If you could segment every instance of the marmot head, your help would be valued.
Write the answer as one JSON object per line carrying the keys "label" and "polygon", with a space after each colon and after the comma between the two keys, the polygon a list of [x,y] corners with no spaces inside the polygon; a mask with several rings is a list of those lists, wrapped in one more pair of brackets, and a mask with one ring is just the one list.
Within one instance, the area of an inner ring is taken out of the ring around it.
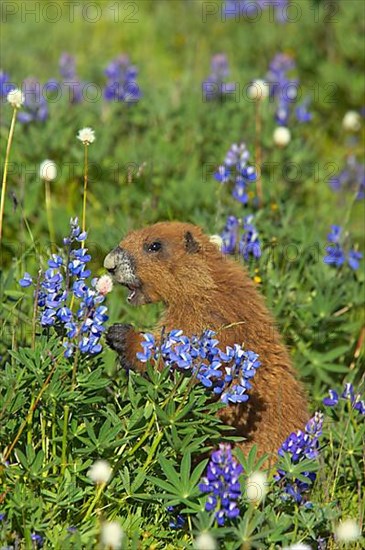
{"label": "marmot head", "polygon": [[206,254],[215,254],[219,260],[220,255],[219,250],[199,228],[191,224],[176,222],[162,222],[130,233],[122,240],[118,246],[107,255],[104,261],[104,266],[113,277],[115,281],[129,288],[128,302],[134,305],[138,305],[162,301],[167,304],[178,301],[184,296],[193,299],[215,287],[212,275],[206,263]]}

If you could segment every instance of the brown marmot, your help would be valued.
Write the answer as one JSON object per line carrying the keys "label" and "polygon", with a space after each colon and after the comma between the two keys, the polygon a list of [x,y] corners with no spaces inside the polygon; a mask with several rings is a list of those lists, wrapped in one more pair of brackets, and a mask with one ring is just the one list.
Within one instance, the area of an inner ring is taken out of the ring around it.
{"label": "brown marmot", "polygon": [[[158,339],[164,326],[167,332],[173,329],[182,329],[187,336],[199,335],[206,329],[216,330],[220,348],[237,343],[259,354],[261,365],[252,381],[253,386],[248,402],[237,405],[228,405],[220,414],[225,422],[235,427],[237,434],[247,438],[242,447],[245,452],[256,443],[260,454],[267,452],[274,456],[282,443],[291,432],[303,428],[308,419],[307,403],[304,391],[296,376],[287,351],[275,326],[274,320],[265,305],[262,297],[241,265],[221,253],[216,245],[195,225],[177,222],[161,222],[146,228],[129,233],[114,250],[107,255],[103,264],[116,281],[129,289],[128,301],[135,306],[162,301],[167,309],[154,333]],[[140,343],[143,337],[128,324],[114,324],[107,331],[107,342],[119,355],[123,365],[142,371],[144,365],[136,359],[136,352],[142,350]]]}

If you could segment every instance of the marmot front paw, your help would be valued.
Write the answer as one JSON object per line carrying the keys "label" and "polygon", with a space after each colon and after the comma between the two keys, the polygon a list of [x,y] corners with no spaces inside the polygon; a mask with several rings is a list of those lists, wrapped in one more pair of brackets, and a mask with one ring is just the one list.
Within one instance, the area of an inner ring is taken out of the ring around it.
{"label": "marmot front paw", "polygon": [[129,347],[128,339],[128,335],[134,332],[132,325],[128,324],[122,324],[118,323],[109,327],[106,333],[106,341],[109,346],[112,350],[116,351],[119,357],[121,364],[126,368],[130,369],[131,367],[128,360],[126,355]]}

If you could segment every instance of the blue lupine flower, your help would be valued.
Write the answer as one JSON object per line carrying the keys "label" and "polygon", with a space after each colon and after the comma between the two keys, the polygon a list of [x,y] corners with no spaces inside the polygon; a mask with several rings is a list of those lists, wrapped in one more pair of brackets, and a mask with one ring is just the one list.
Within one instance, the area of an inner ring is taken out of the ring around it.
{"label": "blue lupine flower", "polygon": [[360,261],[362,257],[362,253],[353,249],[349,250],[347,254],[343,248],[342,241],[344,240],[342,227],[337,225],[331,225],[331,232],[327,235],[327,239],[331,244],[325,248],[327,254],[322,260],[327,264],[339,267],[347,261],[350,268],[354,270],[358,269]]}
{"label": "blue lupine flower", "polygon": [[144,334],[143,351],[136,354],[137,358],[142,362],[146,362],[152,359],[156,361],[161,357],[166,367],[170,369],[176,369],[184,371],[196,376],[197,380],[205,387],[211,389],[215,394],[220,395],[223,402],[241,403],[249,398],[247,391],[251,389],[251,385],[249,381],[254,375],[259,366],[258,355],[251,351],[247,351],[237,344],[233,347],[227,347],[225,352],[218,347],[219,342],[215,337],[214,331],[206,330],[200,338],[194,336],[190,338],[183,334],[182,330],[174,330],[169,333],[159,347],[156,342],[152,334]]}
{"label": "blue lupine flower", "polygon": [[[104,323],[108,318],[106,314],[107,308],[101,304],[106,297],[96,290],[97,279],[92,279],[90,287],[86,282],[91,270],[85,269],[91,257],[86,248],[77,249],[73,248],[74,244],[85,240],[87,234],[79,229],[77,217],[70,222],[70,234],[64,241],[67,251],[67,256],[71,259],[68,263],[59,255],[53,253],[48,263],[48,269],[42,273],[39,286],[38,299],[38,308],[40,312],[40,324],[45,327],[53,327],[63,335],[64,339],[62,344],[65,348],[64,357],[71,357],[77,347],[84,354],[95,355],[101,351],[100,337],[105,330]],[[30,275],[26,273],[19,283],[24,287],[34,284]],[[77,310],[75,314],[70,305],[75,297],[79,301]]]}
{"label": "blue lupine flower", "polygon": [[339,244],[335,244],[327,247],[325,248],[327,254],[324,258],[323,261],[327,264],[334,265],[337,267],[339,267],[344,264],[345,260],[345,256],[343,251]]}
{"label": "blue lupine flower", "polygon": [[309,99],[305,99],[301,104],[296,107],[295,112],[298,122],[302,123],[306,123],[311,121],[313,117],[312,113],[308,112],[308,108],[310,101]]}
{"label": "blue lupine flower", "polygon": [[25,98],[22,110],[17,115],[18,120],[23,124],[27,124],[31,122],[45,122],[48,117],[48,104],[43,94],[42,86],[40,84],[34,77],[24,80],[22,90]]}
{"label": "blue lupine flower", "polygon": [[[284,456],[285,453],[290,453],[292,464],[297,464],[306,459],[316,459],[319,453],[319,439],[322,434],[323,420],[323,414],[317,411],[314,416],[308,422],[305,427],[304,431],[300,430],[291,434],[284,442],[278,452],[279,456]],[[283,470],[279,469],[274,479],[281,484],[287,497],[291,497],[299,504],[305,503],[305,494],[315,481],[317,475],[313,472],[303,472],[303,476],[308,480],[306,482],[298,479],[291,480]]]}
{"label": "blue lupine flower", "polygon": [[354,250],[350,250],[348,254],[348,263],[351,268],[351,269],[356,270],[359,268],[359,261],[362,259],[363,255],[358,251]]}
{"label": "blue lupine flower", "polygon": [[25,287],[27,287],[34,283],[33,282],[31,275],[27,272],[26,272],[23,277],[19,282],[20,286]]}
{"label": "blue lupine flower", "polygon": [[108,80],[104,90],[104,98],[108,101],[119,101],[129,103],[138,102],[141,97],[141,92],[138,84],[136,80],[138,73],[137,68],[130,64],[129,56],[122,54],[110,62],[105,71]]}
{"label": "blue lupine flower", "polygon": [[211,60],[211,73],[202,84],[202,90],[204,99],[207,100],[222,99],[224,95],[232,92],[235,88],[235,83],[227,83],[226,80],[229,75],[228,61],[225,54],[215,54]]}
{"label": "blue lupine flower", "polygon": [[239,246],[240,253],[241,253],[246,261],[248,260],[250,255],[257,259],[261,257],[261,245],[259,237],[256,228],[252,223],[254,218],[252,214],[244,218],[243,223],[244,232],[241,239]]}
{"label": "blue lupine flower", "polygon": [[361,395],[355,393],[352,383],[345,383],[344,390],[340,396],[338,394],[335,390],[329,389],[329,397],[324,398],[322,402],[325,406],[332,407],[336,407],[340,400],[344,401],[348,401],[351,405],[353,409],[357,410],[361,415],[365,415],[365,400],[361,400]]}
{"label": "blue lupine flower", "polygon": [[249,185],[257,179],[255,168],[248,164],[250,155],[245,144],[241,143],[240,145],[233,144],[225,156],[224,164],[218,167],[218,169],[214,174],[215,179],[223,183],[233,183],[234,185],[232,192],[233,197],[241,203],[247,205],[249,197],[248,192]]}
{"label": "blue lupine flower", "polygon": [[234,254],[236,250],[238,235],[239,223],[238,219],[234,216],[228,216],[225,227],[222,233],[221,232],[221,237],[223,242],[222,247],[222,252],[225,254]]}
{"label": "blue lupine flower", "polygon": [[5,519],[6,515],[5,513],[0,513],[0,521],[3,521]]}
{"label": "blue lupine flower", "polygon": [[219,444],[219,450],[212,453],[210,461],[208,464],[206,476],[202,478],[199,488],[201,492],[209,495],[204,509],[209,512],[214,511],[216,520],[219,526],[224,525],[227,519],[233,519],[239,515],[239,509],[237,505],[237,501],[241,496],[241,487],[239,481],[239,477],[243,471],[243,467],[233,458],[230,444]]}
{"label": "blue lupine flower", "polygon": [[230,171],[226,166],[222,165],[220,166],[219,166],[217,170],[214,174],[215,179],[220,182],[223,183],[227,183],[229,180],[231,172]]}
{"label": "blue lupine flower", "polygon": [[44,539],[43,538],[41,535],[34,533],[31,534],[31,539],[35,544],[36,548],[39,548],[43,546]]}
{"label": "blue lupine flower", "polygon": [[16,88],[16,86],[9,81],[9,75],[1,70],[0,71],[0,97],[7,97],[8,93],[12,90]]}
{"label": "blue lupine flower", "polygon": [[[278,125],[283,126],[288,126],[293,110],[293,106],[297,100],[299,81],[288,76],[288,73],[292,72],[295,68],[295,63],[292,57],[284,53],[277,53],[270,63],[268,72],[265,78],[270,84],[270,95],[271,99],[276,101],[276,106],[275,119]],[[294,109],[294,113],[297,120],[301,123],[306,123],[312,120],[312,114],[307,110],[311,99],[307,98]]]}
{"label": "blue lupine flower", "polygon": [[346,160],[346,163],[343,169],[329,180],[329,183],[332,189],[336,192],[341,190],[356,191],[357,193],[356,199],[361,201],[365,196],[365,164],[358,161],[354,155],[349,155]]}
{"label": "blue lupine flower", "polygon": [[183,515],[179,513],[178,512],[174,506],[169,506],[165,509],[173,515],[173,519],[171,519],[169,523],[169,527],[173,529],[181,529],[185,524],[185,519]]}

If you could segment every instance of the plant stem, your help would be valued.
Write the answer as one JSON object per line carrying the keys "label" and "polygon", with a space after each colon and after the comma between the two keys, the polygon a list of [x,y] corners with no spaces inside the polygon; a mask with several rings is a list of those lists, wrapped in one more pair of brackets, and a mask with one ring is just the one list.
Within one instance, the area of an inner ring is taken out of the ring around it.
{"label": "plant stem", "polygon": [[66,468],[67,462],[67,433],[69,414],[69,405],[65,405],[64,408],[64,419],[63,426],[62,441],[61,462],[61,475],[63,475]]}
{"label": "plant stem", "polygon": [[[82,223],[82,231],[83,233],[86,229],[86,209],[87,195],[88,173],[88,144],[84,144],[84,183],[83,202]],[[84,241],[82,241],[81,244],[81,248],[84,248]]]}
{"label": "plant stem", "polygon": [[97,490],[93,500],[92,501],[83,519],[85,522],[89,518],[99,499],[106,485],[106,483],[101,483],[97,485]]}
{"label": "plant stem", "polygon": [[6,190],[7,176],[9,160],[11,146],[13,138],[15,126],[16,119],[17,109],[18,108],[14,107],[9,133],[6,151],[4,167],[4,171],[2,181],[2,186],[0,208],[0,243],[2,239],[3,216],[4,212]]}
{"label": "plant stem", "polygon": [[30,407],[27,415],[25,419],[21,425],[16,436],[11,444],[3,454],[3,461],[5,462],[8,458],[19,440],[24,430],[27,425],[29,419],[32,418],[33,413],[37,406],[44,392],[49,384],[57,366],[57,362],[55,362],[51,370],[39,392],[36,398],[32,403]]}
{"label": "plant stem", "polygon": [[261,178],[262,162],[262,149],[261,145],[262,129],[262,124],[261,101],[257,100],[255,103],[255,137],[256,141],[255,146],[255,152],[256,176],[256,189],[258,200],[258,205],[259,207],[263,205],[263,201],[262,182]]}
{"label": "plant stem", "polygon": [[56,242],[55,233],[52,216],[51,195],[50,186],[50,182],[47,180],[45,180],[45,199],[47,219],[49,233],[51,244],[51,251],[54,252],[55,250]]}

